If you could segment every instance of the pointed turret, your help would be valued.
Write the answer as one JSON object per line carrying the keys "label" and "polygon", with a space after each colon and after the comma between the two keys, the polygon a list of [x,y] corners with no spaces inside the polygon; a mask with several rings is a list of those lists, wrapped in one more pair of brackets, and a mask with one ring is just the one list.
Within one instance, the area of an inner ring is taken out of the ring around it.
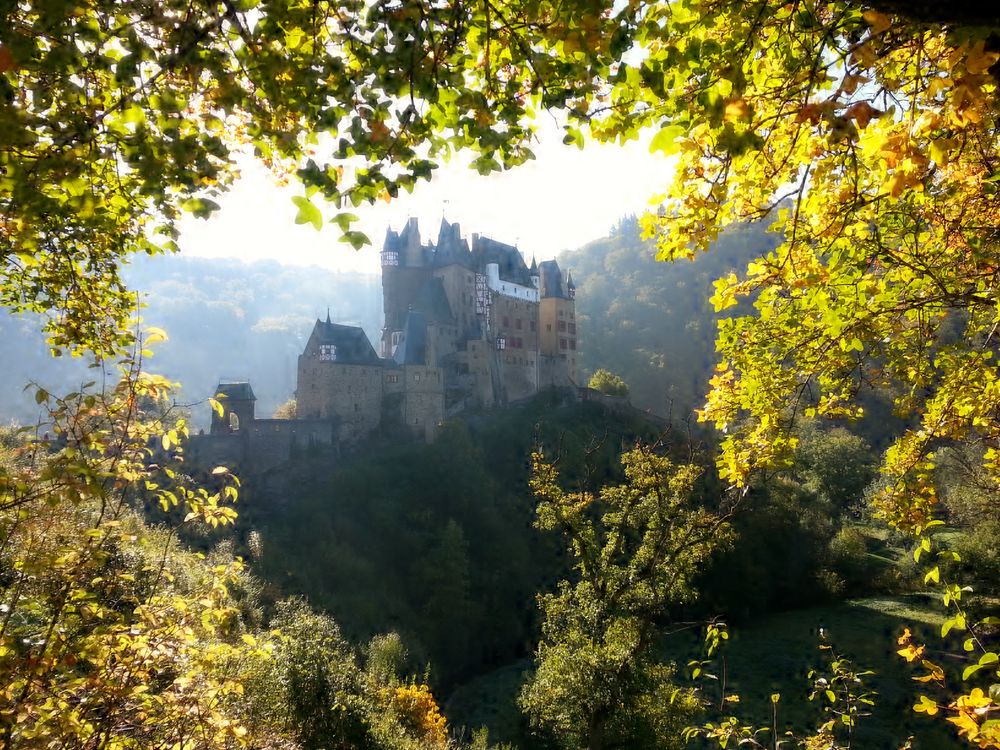
{"label": "pointed turret", "polygon": [[402,250],[401,264],[408,267],[418,267],[424,265],[424,250],[420,240],[420,235],[417,218],[412,217],[407,220],[407,224],[400,236],[401,252]]}
{"label": "pointed turret", "polygon": [[386,233],[386,237],[383,245],[383,249],[381,255],[381,264],[383,267],[392,266],[398,266],[400,262],[400,251],[402,245],[399,234],[389,228]]}
{"label": "pointed turret", "polygon": [[436,247],[434,255],[434,266],[438,268],[454,264],[458,264],[469,268],[472,259],[468,244],[461,236],[459,223],[449,224],[446,219],[442,218]]}
{"label": "pointed turret", "polygon": [[576,289],[575,285],[573,281],[571,272],[568,272],[567,283],[567,295],[570,300],[575,299]]}
{"label": "pointed turret", "polygon": [[538,289],[540,285],[540,275],[536,261],[535,257],[533,255],[531,265],[529,271],[529,273],[533,287]]}

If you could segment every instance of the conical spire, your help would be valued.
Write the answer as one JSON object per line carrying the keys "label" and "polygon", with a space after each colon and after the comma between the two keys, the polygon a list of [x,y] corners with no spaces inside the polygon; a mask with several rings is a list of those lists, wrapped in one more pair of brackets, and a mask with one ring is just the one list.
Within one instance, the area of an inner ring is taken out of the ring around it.
{"label": "conical spire", "polygon": [[327,309],[326,324],[330,325],[332,321],[331,320],[330,308],[329,305]]}

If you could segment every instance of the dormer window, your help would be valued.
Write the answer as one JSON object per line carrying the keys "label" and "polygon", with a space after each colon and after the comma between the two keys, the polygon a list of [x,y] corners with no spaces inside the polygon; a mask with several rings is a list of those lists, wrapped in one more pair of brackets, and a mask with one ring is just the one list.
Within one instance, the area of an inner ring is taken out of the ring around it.
{"label": "dormer window", "polygon": [[335,345],[329,344],[325,344],[319,346],[319,361],[335,361],[337,349]]}

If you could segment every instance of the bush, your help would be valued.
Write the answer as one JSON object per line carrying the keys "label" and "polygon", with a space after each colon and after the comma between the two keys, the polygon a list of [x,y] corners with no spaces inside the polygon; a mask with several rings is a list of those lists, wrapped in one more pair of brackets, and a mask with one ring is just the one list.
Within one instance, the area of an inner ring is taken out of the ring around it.
{"label": "bush", "polygon": [[587,386],[592,389],[608,395],[624,397],[628,395],[629,389],[628,385],[620,376],[603,369],[599,369],[593,374]]}

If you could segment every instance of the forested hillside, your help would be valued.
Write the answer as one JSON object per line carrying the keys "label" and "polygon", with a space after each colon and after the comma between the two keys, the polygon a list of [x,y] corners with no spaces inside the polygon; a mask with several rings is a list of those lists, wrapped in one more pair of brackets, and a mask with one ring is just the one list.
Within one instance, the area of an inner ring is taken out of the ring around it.
{"label": "forested hillside", "polygon": [[642,241],[636,217],[624,217],[606,238],[596,240],[576,251],[562,254],[559,265],[571,271],[577,287],[577,312],[581,328],[581,362],[586,373],[607,367],[623,377],[630,387],[630,397],[635,405],[682,420],[703,402],[715,357],[716,315],[709,300],[715,280],[775,247],[779,238],[767,232],[765,223],[731,227],[716,241],[711,252],[672,263],[656,262],[654,244]]}
{"label": "forested hillside", "polygon": [[[146,307],[142,313],[144,326],[163,327],[170,339],[158,346],[150,369],[182,384],[179,400],[199,401],[211,395],[220,377],[250,379],[257,397],[258,415],[268,416],[294,393],[296,360],[317,317],[325,317],[328,307],[336,320],[358,324],[373,338],[381,327],[381,291],[378,277],[270,262],[246,263],[231,259],[217,260],[179,256],[137,257],[125,271],[130,288],[140,290]],[[4,365],[0,370],[0,417],[32,422],[36,414],[34,401],[21,392],[26,382],[35,381],[54,392],[74,391],[81,382],[98,379],[80,360],[51,357],[36,316],[14,316],[0,310],[0,333]],[[195,424],[202,424],[208,416],[204,408],[193,413]]]}

